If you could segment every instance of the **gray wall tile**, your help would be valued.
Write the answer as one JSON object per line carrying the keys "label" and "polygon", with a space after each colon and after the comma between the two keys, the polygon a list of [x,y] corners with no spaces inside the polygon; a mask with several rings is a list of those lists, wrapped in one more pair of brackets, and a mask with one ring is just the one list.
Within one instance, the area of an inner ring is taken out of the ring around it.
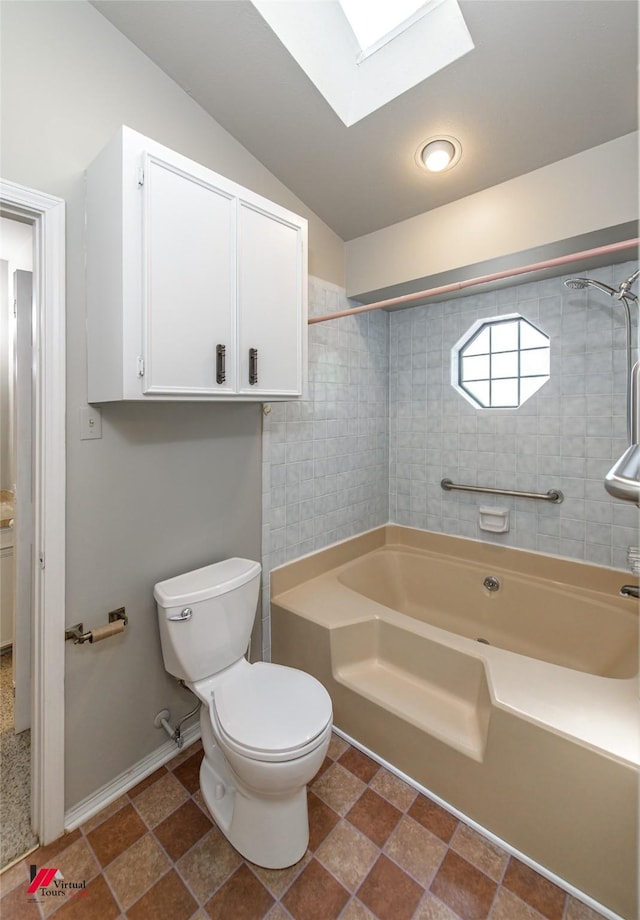
{"label": "gray wall tile", "polygon": [[[356,315],[309,327],[309,380],[308,399],[273,405],[263,420],[263,654],[270,658],[269,572],[278,565],[388,521],[627,569],[627,546],[639,544],[637,508],[609,497],[602,479],[626,445],[624,319],[620,305],[595,291],[569,291],[555,278],[386,314],[382,311]],[[451,348],[476,319],[515,312],[537,324],[551,339],[551,379],[518,410],[476,410],[451,387]],[[560,506],[526,499],[442,491],[439,481],[444,477],[464,483],[541,492],[560,487],[566,498]],[[314,277],[309,282],[310,316],[349,308],[344,290]],[[479,505],[497,506],[510,510],[510,531],[503,535],[478,530]],[[635,263],[599,268],[596,277],[613,286],[636,269]],[[634,310],[634,343],[637,339],[637,314]]]}

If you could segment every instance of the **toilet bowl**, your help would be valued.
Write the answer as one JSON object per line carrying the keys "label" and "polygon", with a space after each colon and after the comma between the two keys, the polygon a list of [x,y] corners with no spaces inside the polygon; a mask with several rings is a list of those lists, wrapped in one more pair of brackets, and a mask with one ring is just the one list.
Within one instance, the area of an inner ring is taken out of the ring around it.
{"label": "toilet bowl", "polygon": [[304,671],[263,662],[249,663],[243,654],[248,644],[256,608],[261,567],[250,560],[231,559],[159,583],[154,587],[165,668],[183,681],[202,702],[200,720],[204,757],[200,772],[200,786],[207,808],[226,837],[245,858],[265,868],[283,868],[296,862],[305,854],[309,836],[306,785],[320,768],[329,744],[332,725],[332,701],[322,684]]}

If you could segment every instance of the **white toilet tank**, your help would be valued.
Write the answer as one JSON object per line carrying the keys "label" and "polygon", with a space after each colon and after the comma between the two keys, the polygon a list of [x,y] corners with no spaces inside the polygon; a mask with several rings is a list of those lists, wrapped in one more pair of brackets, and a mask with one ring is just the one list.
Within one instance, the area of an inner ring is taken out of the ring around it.
{"label": "white toilet tank", "polygon": [[255,616],[259,591],[261,566],[258,562],[240,558],[231,558],[157,583],[154,588],[154,595],[157,605],[162,651],[166,670],[175,676],[191,683],[215,674],[242,658],[247,650]]}

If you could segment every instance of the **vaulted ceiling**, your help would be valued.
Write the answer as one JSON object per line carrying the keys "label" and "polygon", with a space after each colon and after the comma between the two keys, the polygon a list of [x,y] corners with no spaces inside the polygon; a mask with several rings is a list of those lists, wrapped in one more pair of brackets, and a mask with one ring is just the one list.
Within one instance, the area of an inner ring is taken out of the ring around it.
{"label": "vaulted ceiling", "polygon": [[[95,0],[92,4],[343,238],[352,239],[481,190],[637,130],[638,124],[638,4],[633,0],[460,0],[459,5],[475,45],[472,51],[350,127],[345,126],[250,1],[240,0]],[[459,138],[464,152],[460,163],[449,172],[430,176],[415,165],[414,154],[421,140],[441,133]],[[292,0],[299,3],[330,0]]]}

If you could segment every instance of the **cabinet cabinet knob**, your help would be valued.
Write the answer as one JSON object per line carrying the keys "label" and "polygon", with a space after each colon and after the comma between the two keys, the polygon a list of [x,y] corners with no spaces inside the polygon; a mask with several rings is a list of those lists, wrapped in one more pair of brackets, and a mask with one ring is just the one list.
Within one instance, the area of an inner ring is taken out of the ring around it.
{"label": "cabinet cabinet knob", "polygon": [[225,382],[226,378],[226,346],[219,343],[216,347],[216,380],[217,384],[221,384]]}
{"label": "cabinet cabinet knob", "polygon": [[258,383],[258,350],[255,348],[249,348],[249,384],[254,385]]}

